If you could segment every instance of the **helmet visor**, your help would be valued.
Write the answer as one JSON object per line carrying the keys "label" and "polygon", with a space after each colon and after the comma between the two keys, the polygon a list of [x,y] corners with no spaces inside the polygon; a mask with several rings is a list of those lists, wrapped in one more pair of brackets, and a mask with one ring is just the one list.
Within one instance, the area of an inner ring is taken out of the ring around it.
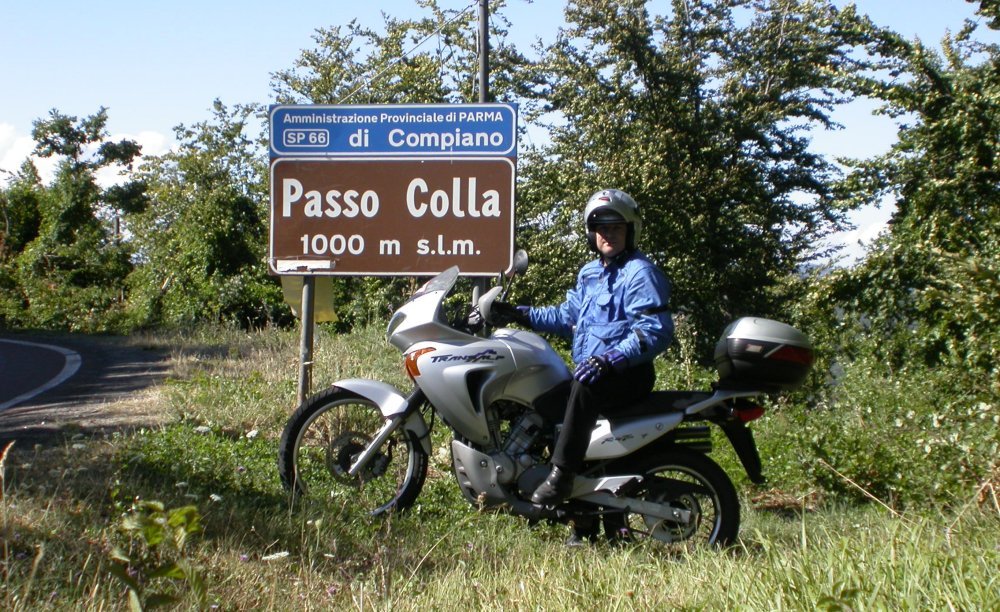
{"label": "helmet visor", "polygon": [[617,224],[626,223],[626,220],[617,212],[609,208],[599,208],[590,215],[587,221],[588,228],[593,228],[600,225]]}

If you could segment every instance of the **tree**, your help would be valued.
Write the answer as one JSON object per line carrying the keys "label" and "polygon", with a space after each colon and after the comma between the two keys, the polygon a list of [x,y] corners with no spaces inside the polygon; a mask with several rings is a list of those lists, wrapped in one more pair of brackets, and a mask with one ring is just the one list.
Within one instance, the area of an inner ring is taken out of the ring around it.
{"label": "tree", "polygon": [[7,187],[0,191],[0,251],[0,260],[11,258],[22,252],[26,245],[38,235],[41,219],[39,204],[42,188],[41,181],[37,169],[29,159],[22,166]]}
{"label": "tree", "polygon": [[[907,41],[891,31],[875,29],[871,51],[896,78],[888,84],[875,77],[861,79],[856,86],[860,92],[885,101],[885,114],[908,119],[899,131],[899,140],[887,154],[860,163],[844,183],[844,193],[859,202],[876,203],[886,196],[895,200],[897,209],[886,234],[857,269],[838,274],[829,285],[832,299],[847,308],[847,317],[863,320],[883,359],[893,367],[950,365],[979,379],[984,371],[996,382],[1000,346],[1000,206],[1000,46],[979,44],[974,37],[976,26],[970,23],[953,37],[945,36],[941,56],[916,41]],[[996,3],[982,2],[981,14],[994,16],[992,27],[996,28]]]}
{"label": "tree", "polygon": [[[460,10],[441,10],[436,0],[418,0],[417,5],[431,15],[418,19],[399,19],[383,14],[384,22],[380,29],[362,26],[355,19],[346,25],[317,29],[313,37],[315,48],[303,50],[292,69],[279,71],[273,74],[272,83],[279,103],[340,104],[380,104],[470,102],[478,100],[478,80],[477,13],[468,7]],[[527,61],[507,40],[507,22],[502,13],[505,1],[492,1],[490,27],[490,99],[513,101],[512,96],[529,86],[515,69],[529,65]]]}
{"label": "tree", "polygon": [[578,0],[569,4],[565,14],[570,25],[547,52],[541,66],[547,85],[538,91],[559,119],[552,125],[552,142],[522,158],[522,186],[519,194],[522,234],[548,270],[569,271],[562,275],[536,275],[533,290],[543,299],[559,299],[550,288],[570,285],[569,275],[586,258],[580,213],[587,196],[599,188],[614,186],[630,192],[640,204],[645,221],[642,248],[665,269],[675,282],[674,308],[689,310],[704,345],[711,342],[729,319],[743,314],[770,315],[781,311],[778,289],[783,279],[823,252],[815,250],[816,241],[844,225],[843,212],[833,200],[830,185],[837,174],[833,165],[809,148],[808,127],[835,128],[829,114],[843,98],[842,82],[860,66],[850,54],[859,37],[843,25],[854,17],[825,2],[788,0],[737,0],[730,2],[675,0],[666,14],[651,14],[645,1]]}
{"label": "tree", "polygon": [[116,224],[121,211],[141,209],[144,204],[143,185],[135,183],[104,189],[96,182],[96,171],[105,168],[117,168],[127,172],[141,148],[131,140],[109,141],[106,130],[107,112],[102,107],[97,113],[81,120],[52,110],[47,118],[34,122],[35,153],[42,157],[57,157],[60,161],[52,184],[42,189],[31,167],[22,171],[22,180],[8,192],[8,197],[18,197],[29,206],[37,206],[37,222],[31,217],[23,227],[22,241],[31,236],[11,263],[11,275],[25,307],[23,323],[38,326],[90,330],[102,330],[115,327],[122,303],[122,284],[131,267],[128,243],[122,240]]}
{"label": "tree", "polygon": [[262,178],[266,175],[261,142],[247,135],[258,107],[239,104],[231,110],[216,100],[213,120],[176,128],[179,150],[146,161],[140,172],[149,186],[150,207],[128,217],[139,264],[128,279],[130,316],[136,325],[180,325],[205,320],[231,322],[248,328],[287,318],[277,282],[267,277],[264,259],[267,240],[267,193]]}
{"label": "tree", "polygon": [[24,319],[26,306],[13,269],[15,260],[28,244],[38,236],[41,222],[40,203],[43,191],[36,167],[28,159],[6,188],[0,190],[0,260],[0,327],[16,325]]}

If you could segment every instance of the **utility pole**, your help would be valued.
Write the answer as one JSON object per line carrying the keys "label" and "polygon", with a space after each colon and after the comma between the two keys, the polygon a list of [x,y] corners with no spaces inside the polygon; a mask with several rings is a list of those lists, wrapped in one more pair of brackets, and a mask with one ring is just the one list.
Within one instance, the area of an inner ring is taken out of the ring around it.
{"label": "utility pole", "polygon": [[479,64],[479,103],[485,103],[489,102],[489,36],[488,19],[489,15],[488,0],[479,0],[479,39],[480,43]]}
{"label": "utility pole", "polygon": [[[488,0],[479,0],[479,103],[489,103],[489,98],[489,20]],[[477,304],[479,295],[485,293],[488,287],[487,277],[477,277],[473,284],[473,307]]]}

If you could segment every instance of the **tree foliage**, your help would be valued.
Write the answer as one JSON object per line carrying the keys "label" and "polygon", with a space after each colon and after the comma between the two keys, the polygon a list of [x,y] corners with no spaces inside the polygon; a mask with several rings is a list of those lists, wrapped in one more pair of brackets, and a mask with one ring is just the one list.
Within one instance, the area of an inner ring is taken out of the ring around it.
{"label": "tree foliage", "polygon": [[40,205],[41,191],[41,180],[33,163],[29,160],[23,164],[20,171],[14,175],[9,187],[0,193],[0,212],[3,232],[0,236],[0,258],[16,256],[38,235],[41,221]]}
{"label": "tree foliage", "polygon": [[977,26],[969,23],[961,32],[944,38],[941,55],[917,41],[907,41],[888,30],[879,30],[873,40],[872,54],[879,54],[896,79],[889,83],[872,76],[857,83],[860,92],[885,101],[884,113],[907,119],[899,132],[899,140],[887,154],[860,163],[844,183],[844,192],[858,201],[873,204],[888,196],[897,203],[890,228],[860,267],[837,274],[830,283],[830,298],[848,308],[844,320],[864,327],[868,335],[875,337],[879,354],[891,367],[952,365],[957,371],[990,372],[996,382],[1000,343],[1000,206],[1000,46],[978,43],[973,36]]}
{"label": "tree foliage", "polygon": [[645,221],[642,248],[664,267],[675,284],[674,308],[689,310],[703,341],[710,341],[729,319],[744,314],[769,315],[781,310],[776,290],[784,278],[821,253],[814,248],[818,239],[843,226],[843,210],[832,197],[831,182],[837,175],[832,163],[810,149],[807,127],[833,128],[830,112],[844,99],[843,82],[863,65],[851,55],[858,36],[844,24],[854,18],[825,2],[787,0],[675,1],[660,15],[645,1],[578,0],[567,5],[568,26],[545,55],[541,68],[546,85],[538,91],[558,120],[552,127],[552,142],[527,155],[519,201],[524,237],[547,269],[563,272],[541,277],[534,288],[547,299],[559,298],[543,287],[566,287],[585,255],[581,211],[589,193],[611,185],[629,191],[640,204]]}
{"label": "tree foliage", "polygon": [[96,173],[105,168],[127,171],[140,152],[139,146],[131,140],[109,141],[106,129],[107,111],[102,107],[96,114],[80,119],[51,110],[48,118],[34,123],[35,153],[41,157],[56,157],[59,161],[53,184],[43,187],[32,165],[26,165],[5,195],[8,222],[15,218],[5,238],[3,282],[10,292],[4,303],[4,319],[22,325],[92,330],[102,330],[116,325],[116,317],[122,312],[122,283],[131,269],[130,245],[122,239],[119,222],[123,210],[140,210],[145,205],[144,184],[133,181],[112,189],[101,189],[96,180]]}
{"label": "tree foliage", "polygon": [[266,175],[261,143],[248,134],[257,107],[240,105],[231,110],[216,100],[213,120],[175,129],[180,144],[176,151],[145,161],[141,174],[150,187],[151,206],[145,211],[127,217],[140,264],[129,278],[129,312],[135,325],[178,325],[202,321],[227,322],[249,328],[285,319],[289,313],[281,305],[280,289],[274,279],[267,277],[264,259],[267,242],[267,192],[263,182]]}
{"label": "tree foliage", "polygon": [[[804,282],[800,307],[832,377],[815,394],[817,409],[797,416],[799,454],[837,466],[836,479],[825,466],[807,466],[819,486],[848,496],[846,481],[882,498],[904,502],[966,503],[970,492],[995,475],[1000,432],[996,425],[1000,394],[1000,226],[998,148],[1000,133],[1000,47],[976,42],[972,23],[943,41],[939,52],[860,19],[858,25],[870,33],[867,49],[881,70],[863,75],[852,85],[858,93],[884,101],[883,113],[901,120],[897,143],[884,155],[857,162],[838,190],[842,197],[872,205],[888,199],[897,203],[891,223],[861,264]],[[981,15],[992,5],[995,28],[996,3],[982,2]]]}

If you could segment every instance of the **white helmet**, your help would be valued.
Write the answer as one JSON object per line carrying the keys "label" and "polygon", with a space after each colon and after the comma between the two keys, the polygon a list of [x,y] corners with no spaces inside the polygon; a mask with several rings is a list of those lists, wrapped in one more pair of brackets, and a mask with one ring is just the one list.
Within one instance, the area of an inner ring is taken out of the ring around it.
{"label": "white helmet", "polygon": [[626,223],[628,227],[626,249],[630,251],[636,249],[636,244],[640,236],[642,225],[638,210],[638,205],[630,195],[618,189],[606,189],[597,192],[590,197],[584,211],[584,219],[587,232],[588,244],[593,251],[597,252],[596,239],[594,234],[596,225],[614,223]]}

